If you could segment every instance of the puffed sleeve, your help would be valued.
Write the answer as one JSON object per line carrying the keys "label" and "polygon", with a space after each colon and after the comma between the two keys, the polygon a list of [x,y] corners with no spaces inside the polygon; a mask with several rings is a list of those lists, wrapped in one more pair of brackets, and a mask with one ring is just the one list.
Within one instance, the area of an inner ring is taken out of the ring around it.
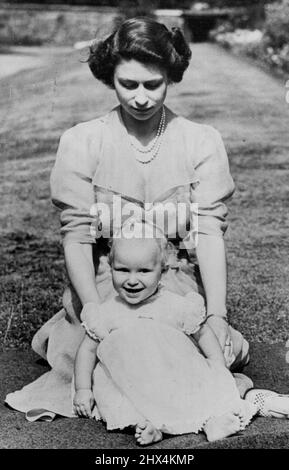
{"label": "puffed sleeve", "polygon": [[57,153],[55,164],[52,170],[50,182],[51,186],[51,195],[53,204],[61,210],[60,218],[61,226],[61,233],[64,245],[72,241],[76,241],[82,243],[95,243],[96,240],[91,232],[91,225],[94,219],[90,214],[90,210],[94,202],[94,191],[92,180],[95,170],[96,163],[92,160],[89,150],[88,140],[78,125],[64,133],[61,137]]}
{"label": "puffed sleeve", "polygon": [[202,324],[206,319],[206,311],[203,297],[199,293],[191,292],[185,296],[186,304],[186,308],[183,310],[181,324],[181,329],[186,335],[191,335],[197,332],[200,328]]}
{"label": "puffed sleeve", "polygon": [[226,223],[227,209],[224,203],[233,193],[235,187],[230,172],[227,154],[220,134],[217,130],[210,126],[204,126],[204,133],[200,142],[198,151],[194,158],[194,163],[195,169],[199,182],[197,186],[191,185],[191,196],[192,202],[198,203],[198,233],[210,235],[221,236],[225,233],[228,224]]}

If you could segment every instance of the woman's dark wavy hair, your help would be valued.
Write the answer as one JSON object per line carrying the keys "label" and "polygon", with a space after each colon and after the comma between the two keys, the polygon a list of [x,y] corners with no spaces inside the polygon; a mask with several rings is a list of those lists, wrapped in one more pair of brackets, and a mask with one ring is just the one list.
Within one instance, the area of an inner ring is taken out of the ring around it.
{"label": "woman's dark wavy hair", "polygon": [[120,25],[118,29],[105,39],[99,41],[95,41],[91,46],[88,61],[90,69],[95,78],[101,81],[111,88],[114,88],[114,69],[121,59],[128,60],[133,59],[143,63],[152,64],[156,65],[166,70],[169,83],[176,83],[181,81],[185,70],[188,67],[191,56],[191,51],[180,29],[174,26],[170,32],[165,25],[147,17],[136,17],[125,21]]}

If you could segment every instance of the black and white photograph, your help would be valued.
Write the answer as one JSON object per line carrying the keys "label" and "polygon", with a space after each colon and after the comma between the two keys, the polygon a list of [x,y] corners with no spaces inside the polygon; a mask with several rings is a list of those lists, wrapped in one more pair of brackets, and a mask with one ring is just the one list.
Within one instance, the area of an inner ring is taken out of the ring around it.
{"label": "black and white photograph", "polygon": [[[204,462],[211,454],[220,463],[238,449],[238,459],[252,460],[247,449],[262,450],[262,463],[272,449],[289,449],[289,0],[44,0],[0,1],[0,176],[1,180],[0,233],[1,267],[0,324],[0,451],[71,451],[71,464],[127,466],[134,464],[192,465]],[[30,462],[25,452],[18,459]]]}

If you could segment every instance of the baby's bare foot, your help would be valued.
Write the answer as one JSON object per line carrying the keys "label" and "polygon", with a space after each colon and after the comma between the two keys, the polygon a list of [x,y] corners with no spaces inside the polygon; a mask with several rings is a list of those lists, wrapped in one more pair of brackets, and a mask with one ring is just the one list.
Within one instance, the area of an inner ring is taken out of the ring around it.
{"label": "baby's bare foot", "polygon": [[242,420],[239,415],[231,413],[227,413],[219,417],[213,417],[208,420],[204,428],[208,441],[212,442],[217,440],[222,439],[238,432],[243,428],[242,424]]}
{"label": "baby's bare foot", "polygon": [[136,425],[135,433],[135,437],[137,441],[140,445],[147,445],[158,442],[158,441],[162,440],[162,435],[161,431],[160,431],[154,427],[152,423],[148,421],[143,422]]}

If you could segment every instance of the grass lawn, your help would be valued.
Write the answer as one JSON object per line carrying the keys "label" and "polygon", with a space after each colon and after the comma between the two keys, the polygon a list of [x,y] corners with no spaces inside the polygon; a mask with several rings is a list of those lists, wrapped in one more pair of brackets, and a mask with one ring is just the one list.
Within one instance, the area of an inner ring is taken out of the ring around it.
{"label": "grass lawn", "polygon": [[[214,125],[221,131],[228,151],[232,173],[236,183],[236,192],[229,204],[231,224],[226,236],[229,272],[228,307],[232,322],[251,341],[277,342],[289,337],[288,233],[289,227],[289,145],[288,128],[289,108],[285,100],[286,89],[283,82],[273,78],[240,58],[233,57],[216,46],[208,44],[193,45],[193,62],[182,83],[170,89],[167,104],[174,110],[193,120]],[[40,325],[61,307],[61,295],[67,281],[59,235],[58,213],[50,204],[49,175],[55,156],[59,137],[63,131],[74,124],[103,114],[116,104],[115,94],[94,80],[80,53],[40,48],[34,52],[42,57],[42,65],[34,70],[28,70],[0,80],[1,205],[0,210],[1,225],[0,236],[1,263],[0,326],[1,344],[4,349],[19,347],[28,348],[33,334]]]}

